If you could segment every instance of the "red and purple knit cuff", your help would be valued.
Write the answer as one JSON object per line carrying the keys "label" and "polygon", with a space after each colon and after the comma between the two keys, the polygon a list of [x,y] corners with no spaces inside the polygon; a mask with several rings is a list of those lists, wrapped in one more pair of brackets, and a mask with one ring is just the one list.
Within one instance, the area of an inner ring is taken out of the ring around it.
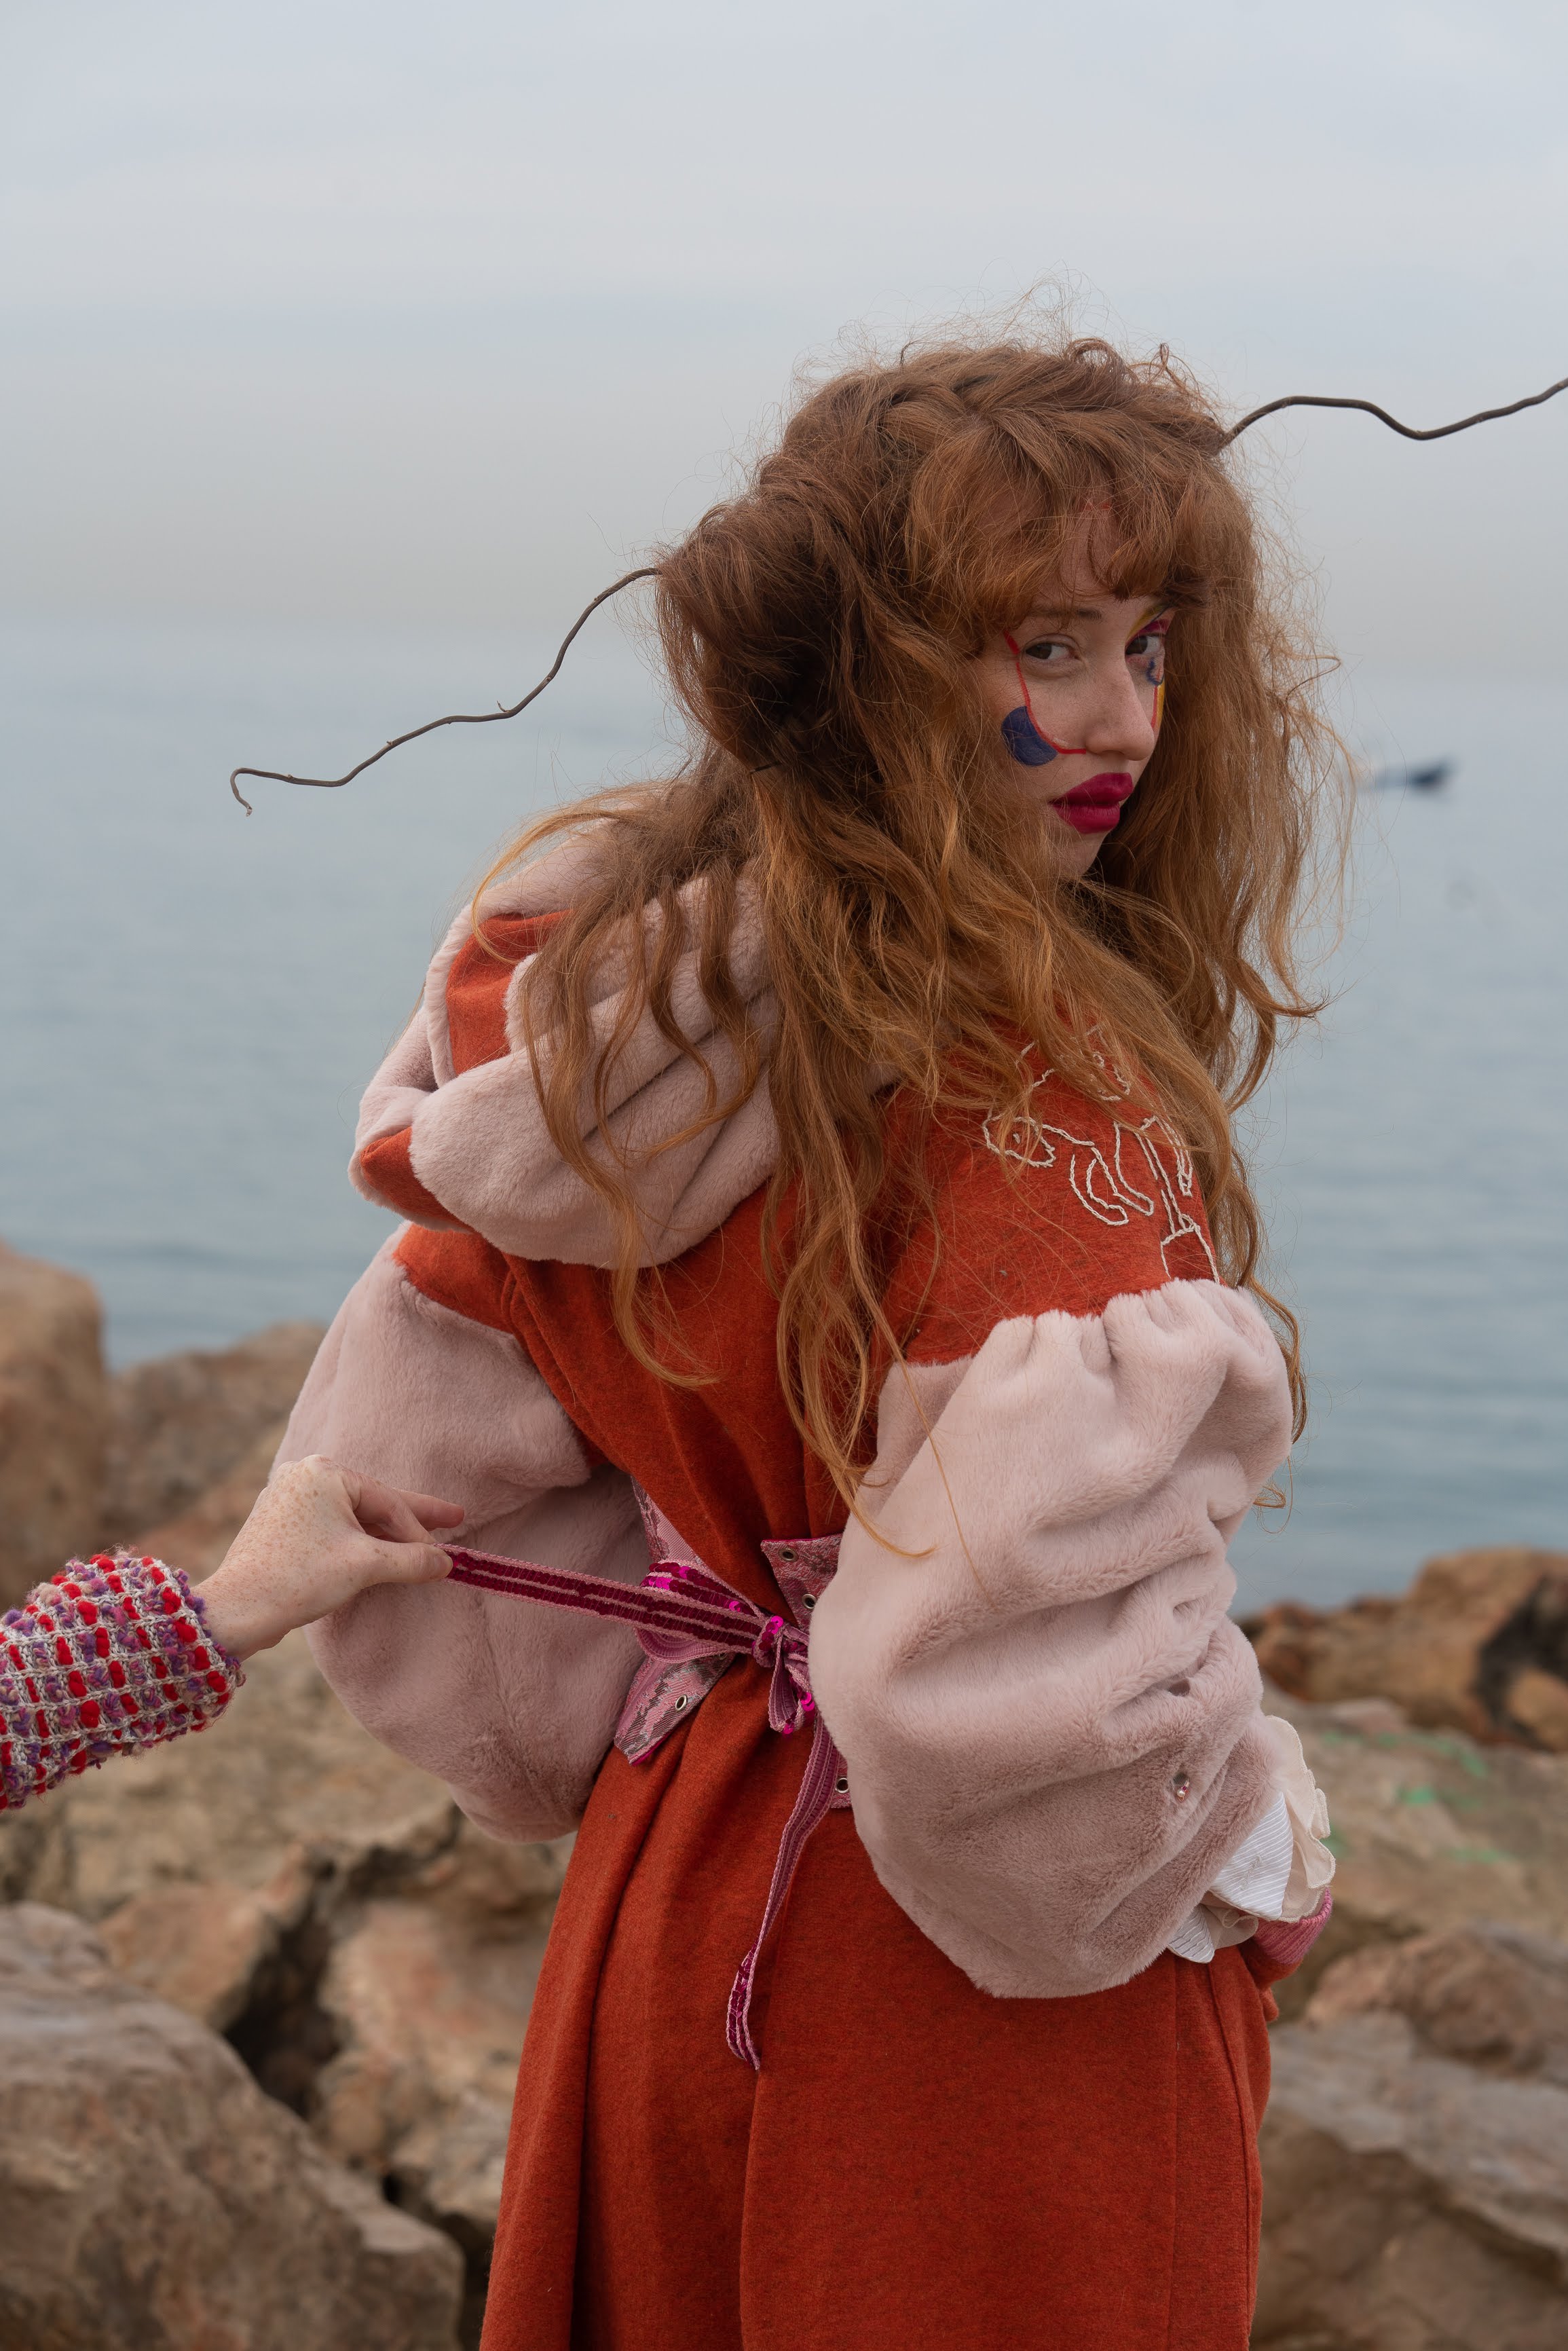
{"label": "red and purple knit cuff", "polygon": [[0,1810],[9,1809],[110,1756],[162,1742],[206,1723],[222,1712],[244,1677],[239,1665],[207,1631],[202,1602],[182,1571],[144,1556],[99,1554],[88,1562],[75,1561],[0,1620]]}

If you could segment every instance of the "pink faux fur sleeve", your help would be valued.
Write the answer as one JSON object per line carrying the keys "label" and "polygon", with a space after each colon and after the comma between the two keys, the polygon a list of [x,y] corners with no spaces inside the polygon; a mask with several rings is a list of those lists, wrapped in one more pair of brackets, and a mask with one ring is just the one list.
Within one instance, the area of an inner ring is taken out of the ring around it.
{"label": "pink faux fur sleeve", "polygon": [[[367,1197],[404,1213],[403,1205],[381,1192],[371,1166],[374,1145],[406,1131],[411,1172],[444,1214],[421,1213],[429,1225],[466,1227],[503,1251],[524,1259],[610,1267],[618,1261],[620,1233],[601,1199],[562,1158],[547,1128],[519,1007],[529,963],[517,966],[506,990],[507,1052],[461,1071],[454,1066],[445,989],[456,959],[473,934],[468,909],[454,924],[430,967],[421,1008],[364,1094],[350,1176]],[[701,1061],[678,1050],[646,1011],[608,1072],[606,1131],[600,1132],[591,1103],[583,1102],[582,1133],[590,1149],[614,1165],[690,1128],[685,1140],[640,1163],[636,1195],[646,1264],[666,1264],[703,1238],[771,1174],[779,1141],[766,1075],[727,1120],[704,1126],[709,1073],[722,1098],[736,1086],[740,1066],[702,992],[695,950],[687,950],[674,969],[670,1008]],[[591,832],[502,879],[479,902],[479,918],[563,908],[594,858]],[[731,954],[733,977],[760,1038],[770,1036],[777,1013],[759,934],[744,885]],[[591,1018],[598,1037],[608,1039],[620,1017],[625,970],[610,961],[595,980]],[[662,918],[651,908],[644,925],[651,943]]]}
{"label": "pink faux fur sleeve", "polygon": [[[279,1460],[319,1451],[364,1474],[465,1506],[464,1540],[486,1550],[635,1583],[647,1569],[648,1550],[631,1482],[618,1470],[591,1468],[580,1439],[515,1338],[456,1312],[417,1290],[396,1259],[388,1242],[347,1300],[323,1343],[291,1419]],[[448,1783],[463,1809],[491,1834],[517,1841],[561,1834],[578,1822],[642,1654],[627,1627],[462,1585],[378,1586],[309,1630],[320,1668],[350,1710],[382,1742]]]}
{"label": "pink faux fur sleeve", "polygon": [[1252,1649],[1225,1614],[1234,1590],[1226,1545],[1290,1441],[1290,1400],[1281,1350],[1250,1300],[1209,1281],[1184,1281],[1113,1301],[1099,1317],[1049,1313],[1002,1322],[967,1362],[894,1371],[882,1397],[877,1459],[860,1495],[869,1527],[851,1520],[835,1578],[816,1608],[810,1643],[811,1681],[826,1723],[847,1761],[856,1824],[881,1881],[917,1926],[983,1989],[1005,1997],[1079,1995],[1126,1981],[1155,1959],[1274,1798],[1276,1773]]}

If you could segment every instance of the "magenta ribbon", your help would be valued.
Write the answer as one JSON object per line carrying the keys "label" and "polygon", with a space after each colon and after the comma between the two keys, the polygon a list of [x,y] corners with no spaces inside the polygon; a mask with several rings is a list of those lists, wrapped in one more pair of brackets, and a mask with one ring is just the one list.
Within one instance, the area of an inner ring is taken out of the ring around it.
{"label": "magenta ribbon", "polygon": [[[629,1624],[650,1660],[673,1666],[699,1659],[747,1657],[768,1674],[768,1711],[770,1729],[788,1737],[810,1720],[813,1737],[800,1789],[783,1832],[760,1925],[734,1980],[727,2012],[727,2042],[733,2053],[759,2070],[762,2053],[749,2020],[754,1977],[761,1951],[783,1906],[806,1843],[827,1813],[848,1801],[845,1765],[814,1706],[807,1667],[808,1625],[800,1619],[812,1601],[790,1602],[797,1622],[768,1612],[737,1593],[698,1562],[664,1561],[638,1585],[450,1546],[452,1581]],[[766,1546],[771,1560],[831,1548],[820,1540]]]}

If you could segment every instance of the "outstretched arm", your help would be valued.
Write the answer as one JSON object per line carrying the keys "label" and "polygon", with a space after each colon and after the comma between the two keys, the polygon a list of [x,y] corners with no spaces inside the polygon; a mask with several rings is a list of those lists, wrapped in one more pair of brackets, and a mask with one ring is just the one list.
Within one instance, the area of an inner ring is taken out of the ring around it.
{"label": "outstretched arm", "polygon": [[423,1582],[445,1575],[451,1560],[429,1537],[430,1530],[459,1521],[460,1509],[426,1496],[403,1493],[343,1472],[317,1456],[282,1469],[264,1492],[220,1566],[197,1592],[179,1568],[121,1552],[74,1562],[35,1591],[0,1623],[0,1810],[16,1808],[69,1775],[203,1727],[223,1712],[242,1679],[242,1661],[378,1583]]}
{"label": "outstretched arm", "polygon": [[290,1630],[319,1620],[374,1586],[432,1583],[450,1573],[451,1557],[431,1536],[436,1529],[455,1529],[464,1518],[461,1505],[379,1484],[316,1453],[278,1468],[218,1568],[201,1587],[200,1602],[215,1639],[239,1660],[277,1644]]}

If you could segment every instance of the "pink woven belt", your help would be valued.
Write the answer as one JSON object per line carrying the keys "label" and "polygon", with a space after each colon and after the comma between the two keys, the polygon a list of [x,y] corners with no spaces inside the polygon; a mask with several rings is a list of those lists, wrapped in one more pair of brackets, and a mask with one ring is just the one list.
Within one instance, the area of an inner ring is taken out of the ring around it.
{"label": "pink woven belt", "polygon": [[768,1709],[771,1729],[789,1737],[810,1720],[812,1736],[805,1773],[780,1842],[760,1925],[733,1981],[727,2014],[727,2043],[736,2055],[759,2069],[761,2052],[750,2026],[755,1966],[786,1897],[805,1844],[827,1812],[849,1804],[846,1766],[815,1708],[809,1680],[807,1649],[810,1614],[836,1568],[840,1537],[764,1542],[761,1547],[795,1621],[768,1612],[737,1593],[680,1547],[680,1537],[639,1489],[653,1562],[640,1586],[452,1546],[452,1580],[629,1624],[636,1632],[646,1659],[633,1680],[616,1731],[615,1743],[632,1763],[646,1760],[685,1719],[736,1659],[748,1657],[769,1675]]}

